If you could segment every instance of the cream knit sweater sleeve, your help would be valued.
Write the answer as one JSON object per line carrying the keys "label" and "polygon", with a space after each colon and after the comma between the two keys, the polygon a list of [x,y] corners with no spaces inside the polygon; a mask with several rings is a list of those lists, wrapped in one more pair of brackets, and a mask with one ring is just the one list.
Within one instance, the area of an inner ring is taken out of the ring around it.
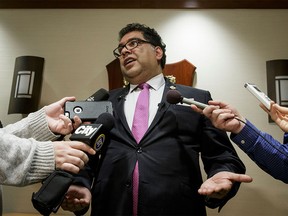
{"label": "cream knit sweater sleeve", "polygon": [[38,182],[45,178],[54,170],[55,166],[54,149],[51,141],[47,140],[53,140],[57,138],[49,129],[46,120],[44,108],[34,113],[29,114],[28,117],[14,124],[8,125],[0,130],[0,184],[22,186]]}

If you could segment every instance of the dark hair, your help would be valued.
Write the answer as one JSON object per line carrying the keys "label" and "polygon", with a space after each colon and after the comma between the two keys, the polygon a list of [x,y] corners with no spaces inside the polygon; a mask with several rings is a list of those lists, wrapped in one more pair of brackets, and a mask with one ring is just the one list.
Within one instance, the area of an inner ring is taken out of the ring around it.
{"label": "dark hair", "polygon": [[162,69],[164,68],[166,61],[166,46],[163,42],[162,39],[155,29],[149,27],[143,24],[135,23],[130,23],[132,24],[128,24],[127,26],[120,30],[119,35],[119,39],[120,41],[122,37],[128,33],[133,31],[137,31],[142,32],[144,38],[148,41],[153,45],[155,46],[159,46],[162,50],[163,51],[163,55],[161,61],[161,65]]}

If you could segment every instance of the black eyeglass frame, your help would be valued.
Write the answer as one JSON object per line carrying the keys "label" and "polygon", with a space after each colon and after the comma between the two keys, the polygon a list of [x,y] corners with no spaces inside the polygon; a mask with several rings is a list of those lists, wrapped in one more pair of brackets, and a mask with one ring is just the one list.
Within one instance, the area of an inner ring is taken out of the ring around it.
{"label": "black eyeglass frame", "polygon": [[[139,46],[139,44],[143,43],[147,43],[152,45],[154,46],[156,46],[151,43],[152,42],[146,41],[138,38],[134,38],[136,39],[129,40],[126,44],[118,46],[118,47],[113,50],[113,56],[114,54],[115,58],[119,58],[121,55],[121,53],[124,47],[128,50],[132,50]],[[133,45],[131,48],[131,45],[129,49],[127,46],[127,44],[134,42],[132,43],[136,42],[134,47]]]}

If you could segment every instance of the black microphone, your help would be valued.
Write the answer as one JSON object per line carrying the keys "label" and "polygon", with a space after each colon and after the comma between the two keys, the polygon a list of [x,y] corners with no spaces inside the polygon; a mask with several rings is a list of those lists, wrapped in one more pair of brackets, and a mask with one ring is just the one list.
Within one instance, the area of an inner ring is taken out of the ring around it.
{"label": "black microphone", "polygon": [[106,90],[102,88],[98,90],[94,93],[94,94],[87,98],[86,101],[103,101],[108,100],[109,96],[109,92]]}
{"label": "black microphone", "polygon": [[[96,120],[94,124],[83,124],[76,129],[75,133],[71,135],[70,139],[81,141],[93,147],[96,151],[100,151],[105,141],[106,135],[114,127],[114,118],[112,115],[112,104],[110,101],[106,101],[109,97],[109,93],[104,89],[100,89],[84,101],[66,102],[64,107],[65,111],[65,115],[71,119],[77,114],[82,119]],[[49,216],[52,212],[56,213],[64,200],[66,192],[74,180],[73,174],[62,170],[56,170],[48,176],[42,183],[42,185],[38,192],[32,193],[32,203],[35,209],[44,216]]]}
{"label": "black microphone", "polygon": [[166,98],[167,102],[171,104],[184,103],[189,105],[193,104],[197,106],[199,108],[203,109],[209,105],[193,100],[195,99],[189,99],[182,96],[179,91],[175,90],[169,90],[167,93]]}
{"label": "black microphone", "polygon": [[[32,202],[35,209],[43,215],[46,216],[50,215],[52,212],[56,213],[61,205],[65,197],[65,195],[70,186],[73,182],[74,176],[68,172],[60,170],[55,170],[48,178],[44,180],[42,185],[39,191],[32,194]],[[101,113],[94,124],[83,124],[79,126],[71,136],[69,140],[77,140],[86,143],[100,153],[100,151],[104,143],[105,143],[106,137],[109,132],[114,126],[114,117],[109,113]],[[97,156],[100,157],[100,155]]]}
{"label": "black microphone", "polygon": [[95,150],[96,150],[96,152],[100,150],[105,142],[106,136],[105,134],[111,130],[113,128],[114,124],[114,117],[109,113],[102,113],[93,124],[81,124],[70,137],[70,140],[75,140],[83,142],[87,144]]}

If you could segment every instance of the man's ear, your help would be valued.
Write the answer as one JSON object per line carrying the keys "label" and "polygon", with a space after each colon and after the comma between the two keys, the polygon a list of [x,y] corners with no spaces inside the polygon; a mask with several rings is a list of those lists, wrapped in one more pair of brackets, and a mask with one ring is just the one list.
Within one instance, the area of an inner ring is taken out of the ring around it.
{"label": "man's ear", "polygon": [[155,52],[157,60],[161,61],[160,60],[162,59],[163,53],[163,49],[162,51],[161,47],[157,46],[156,48],[155,46]]}

